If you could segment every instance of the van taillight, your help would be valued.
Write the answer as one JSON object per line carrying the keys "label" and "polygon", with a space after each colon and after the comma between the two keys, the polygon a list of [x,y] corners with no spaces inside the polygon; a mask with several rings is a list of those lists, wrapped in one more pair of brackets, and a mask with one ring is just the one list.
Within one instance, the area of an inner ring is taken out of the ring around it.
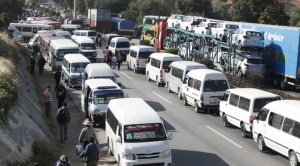
{"label": "van taillight", "polygon": [[248,36],[246,35],[244,35],[243,38],[248,39]]}
{"label": "van taillight", "polygon": [[249,119],[249,123],[252,124],[253,124],[253,116],[250,116]]}
{"label": "van taillight", "polygon": [[204,98],[202,94],[200,97],[200,101],[204,101]]}
{"label": "van taillight", "polygon": [[227,29],[222,30],[225,32],[227,32]]}
{"label": "van taillight", "polygon": [[160,70],[160,77],[163,77],[163,72],[164,71]]}
{"label": "van taillight", "polygon": [[139,60],[137,58],[136,63],[136,65],[139,66]]}

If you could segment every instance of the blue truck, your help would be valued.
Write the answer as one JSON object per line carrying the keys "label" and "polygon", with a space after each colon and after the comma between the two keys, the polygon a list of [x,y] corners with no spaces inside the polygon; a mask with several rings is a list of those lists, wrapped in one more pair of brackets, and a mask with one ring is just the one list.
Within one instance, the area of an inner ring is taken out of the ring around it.
{"label": "blue truck", "polygon": [[128,34],[133,35],[135,33],[135,29],[136,27],[135,22],[129,20],[123,19],[116,17],[111,17],[112,25],[112,31],[115,31],[119,33],[120,34]]}
{"label": "blue truck", "polygon": [[240,28],[254,29],[259,31],[264,34],[265,48],[266,53],[264,57],[267,67],[267,77],[270,82],[276,86],[282,89],[286,89],[292,87],[300,90],[300,60],[299,56],[300,48],[300,28],[298,27],[279,26],[275,25],[269,25],[249,23],[240,23]]}

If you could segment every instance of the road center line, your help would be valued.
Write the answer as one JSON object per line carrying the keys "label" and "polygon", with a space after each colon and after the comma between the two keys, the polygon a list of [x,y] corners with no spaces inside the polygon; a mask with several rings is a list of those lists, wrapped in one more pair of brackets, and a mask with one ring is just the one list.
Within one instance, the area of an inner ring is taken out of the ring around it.
{"label": "road center line", "polygon": [[132,79],[131,77],[122,72],[119,72],[122,74],[127,77],[127,78]]}
{"label": "road center line", "polygon": [[239,148],[243,148],[243,147],[233,141],[220,133],[214,129],[209,126],[205,126],[212,131],[226,140]]}
{"label": "road center line", "polygon": [[173,103],[169,101],[163,97],[158,94],[154,92],[151,92],[162,99],[170,104]]}

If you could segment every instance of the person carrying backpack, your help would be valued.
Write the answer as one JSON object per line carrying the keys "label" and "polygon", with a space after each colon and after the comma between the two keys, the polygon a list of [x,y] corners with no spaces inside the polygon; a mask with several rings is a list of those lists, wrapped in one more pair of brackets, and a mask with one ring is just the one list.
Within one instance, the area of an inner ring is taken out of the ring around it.
{"label": "person carrying backpack", "polygon": [[59,124],[60,133],[61,143],[63,143],[63,141],[67,139],[67,126],[70,121],[71,117],[70,118],[70,113],[67,107],[67,103],[65,103],[64,102],[63,107],[59,108],[57,112],[56,119],[57,119],[57,123]]}
{"label": "person carrying backpack", "polygon": [[63,105],[64,101],[66,97],[66,90],[65,86],[61,83],[59,83],[59,86],[58,84],[56,92],[56,96],[58,103],[58,108],[61,108]]}

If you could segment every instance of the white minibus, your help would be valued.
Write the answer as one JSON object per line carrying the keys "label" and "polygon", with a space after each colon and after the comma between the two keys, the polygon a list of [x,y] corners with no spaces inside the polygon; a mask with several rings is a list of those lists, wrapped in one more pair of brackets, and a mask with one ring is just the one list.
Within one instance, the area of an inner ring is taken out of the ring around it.
{"label": "white minibus", "polygon": [[54,29],[53,26],[44,24],[34,24],[18,23],[10,23],[10,26],[13,26],[17,28],[22,34],[24,39],[28,39],[32,38],[35,34],[37,34],[38,31],[42,30],[46,30],[50,31]]}
{"label": "white minibus", "polygon": [[299,166],[300,152],[300,100],[280,100],[278,101],[270,102],[262,108],[257,117],[254,117],[253,128],[253,136],[254,140],[258,143],[258,147],[261,152],[265,151],[269,148],[289,158],[290,166]]}
{"label": "white minibus", "polygon": [[84,55],[80,54],[66,54],[63,59],[62,64],[62,76],[65,83],[67,83],[67,86],[72,87],[81,86],[82,82],[82,74],[86,66],[91,63],[89,59],[87,59]]}
{"label": "white minibus", "polygon": [[178,98],[181,99],[182,99],[181,92],[181,90],[180,90],[183,83],[184,78],[185,78],[187,73],[192,70],[195,69],[207,69],[207,67],[206,65],[191,61],[174,61],[176,62],[172,62],[169,67],[165,70],[166,72],[166,86],[168,90],[168,92],[174,92],[178,94]]}
{"label": "white minibus", "polygon": [[94,42],[91,38],[84,36],[79,36],[75,38],[74,42],[78,45],[80,53],[84,55],[86,57],[92,62],[95,62],[96,60],[97,55],[97,51],[96,46]]}
{"label": "white minibus", "polygon": [[76,38],[81,36],[85,36],[90,38],[94,41],[97,35],[97,32],[94,30],[75,30],[73,36],[72,34],[72,39],[75,40],[76,40]]}
{"label": "white minibus", "polygon": [[167,132],[162,120],[153,108],[148,105],[143,99],[137,98],[123,98],[121,99],[114,99],[109,102],[106,117],[106,122],[105,127],[106,137],[109,153],[113,155],[118,163],[118,165],[126,166],[145,165],[151,165],[172,166],[172,158],[169,140],[173,138],[172,134]]}
{"label": "white minibus", "polygon": [[61,28],[63,31],[67,31],[71,33],[71,35],[73,35],[75,30],[80,30],[81,28],[81,26],[76,24],[63,24],[62,26],[61,24]]}
{"label": "white minibus", "polygon": [[235,126],[241,129],[241,133],[243,137],[245,137],[252,134],[253,117],[256,116],[263,106],[272,101],[281,100],[281,96],[265,91],[259,89],[251,88],[235,88],[226,90],[223,96],[219,98],[220,102],[219,108],[220,112],[220,116],[223,120],[224,126],[227,127],[231,125]]}

